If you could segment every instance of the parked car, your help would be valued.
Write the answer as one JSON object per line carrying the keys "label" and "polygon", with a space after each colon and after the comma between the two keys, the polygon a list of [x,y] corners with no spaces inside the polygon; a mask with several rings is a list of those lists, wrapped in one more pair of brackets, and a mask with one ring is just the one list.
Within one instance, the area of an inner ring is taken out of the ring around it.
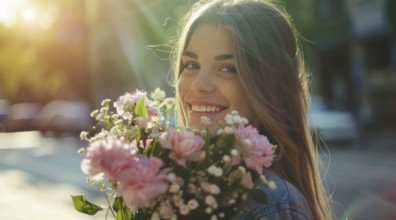
{"label": "parked car", "polygon": [[22,131],[35,130],[35,118],[38,113],[39,112],[41,107],[40,104],[36,103],[18,103],[16,104],[12,104],[8,106],[6,119],[5,122],[5,127],[7,131]]}
{"label": "parked car", "polygon": [[90,115],[90,107],[87,102],[81,101],[76,101],[54,100],[45,105],[36,116],[35,120],[38,129],[43,132],[53,132],[57,134],[68,132],[69,133],[78,133],[89,128],[91,122]]}
{"label": "parked car", "polygon": [[0,132],[5,130],[5,128],[8,116],[8,112],[9,104],[8,100],[4,99],[0,99]]}
{"label": "parked car", "polygon": [[356,121],[351,113],[345,111],[333,110],[329,110],[325,108],[324,102],[322,98],[318,96],[316,96],[311,99],[309,118],[309,126],[312,132],[316,132],[322,140],[326,142],[343,141],[351,141],[355,140],[358,136],[358,125]]}

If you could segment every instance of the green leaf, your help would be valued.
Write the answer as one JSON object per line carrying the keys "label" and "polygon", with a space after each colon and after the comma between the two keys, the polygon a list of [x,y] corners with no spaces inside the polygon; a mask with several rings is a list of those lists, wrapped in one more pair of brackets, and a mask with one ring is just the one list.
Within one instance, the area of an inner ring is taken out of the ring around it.
{"label": "green leaf", "polygon": [[267,196],[265,192],[261,189],[254,188],[256,189],[248,189],[247,191],[252,198],[257,202],[262,203],[267,203]]}
{"label": "green leaf", "polygon": [[113,209],[117,211],[116,219],[114,220],[129,220],[132,218],[132,214],[127,207],[122,197],[116,197],[113,204]]}
{"label": "green leaf", "polygon": [[135,110],[135,114],[140,117],[148,118],[149,117],[148,114],[146,103],[146,99],[144,96],[137,102]]}
{"label": "green leaf", "polygon": [[91,202],[86,199],[84,195],[73,195],[71,196],[72,198],[73,204],[76,210],[82,213],[84,213],[90,215],[94,215],[99,211],[104,209],[102,207]]}

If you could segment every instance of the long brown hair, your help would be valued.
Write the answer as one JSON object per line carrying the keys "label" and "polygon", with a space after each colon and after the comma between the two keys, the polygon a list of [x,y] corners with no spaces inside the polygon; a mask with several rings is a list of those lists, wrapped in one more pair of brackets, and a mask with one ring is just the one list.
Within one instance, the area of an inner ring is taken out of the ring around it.
{"label": "long brown hair", "polygon": [[[187,14],[181,24],[181,30],[179,36],[179,42],[174,54],[174,78],[176,83],[181,71],[180,61],[182,53],[189,42],[192,32],[202,23],[209,22],[218,24],[227,27],[233,35],[234,49],[240,81],[247,92],[250,103],[255,110],[261,125],[260,129],[274,143],[278,146],[277,155],[273,168],[278,174],[296,186],[305,197],[310,207],[315,219],[331,219],[330,199],[326,194],[318,168],[317,153],[308,126],[307,108],[309,99],[308,84],[308,75],[305,69],[302,55],[300,50],[297,32],[291,22],[289,16],[284,9],[272,1],[258,0],[211,0],[197,2]],[[180,110],[180,120],[183,125],[186,119]]]}

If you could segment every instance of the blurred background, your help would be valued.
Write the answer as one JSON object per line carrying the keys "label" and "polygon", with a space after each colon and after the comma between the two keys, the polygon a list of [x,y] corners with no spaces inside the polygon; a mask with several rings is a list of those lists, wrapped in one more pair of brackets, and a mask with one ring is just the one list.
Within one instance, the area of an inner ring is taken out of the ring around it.
{"label": "blurred background", "polygon": [[[191,0],[16,0],[0,0],[0,195],[0,219],[98,219],[77,213],[71,205],[70,194],[86,193],[99,200],[102,197],[85,188],[84,178],[79,169],[80,158],[75,151],[85,145],[78,138],[79,131],[88,129],[92,124],[89,114],[106,98],[115,99],[126,92],[142,89],[151,91],[160,86],[169,95],[173,94],[169,82],[170,66],[169,53],[176,34],[178,20],[195,1]],[[337,219],[396,219],[396,175],[394,171],[396,167],[396,0],[282,0],[291,15],[298,30],[304,38],[302,45],[307,63],[312,75],[312,97],[310,116],[310,128],[321,137],[318,143],[322,147],[325,181],[333,195]]]}

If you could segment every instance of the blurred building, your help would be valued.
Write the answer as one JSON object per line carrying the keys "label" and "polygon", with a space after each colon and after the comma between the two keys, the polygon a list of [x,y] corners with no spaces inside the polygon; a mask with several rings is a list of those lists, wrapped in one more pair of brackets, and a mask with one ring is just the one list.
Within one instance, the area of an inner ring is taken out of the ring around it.
{"label": "blurred building", "polygon": [[310,41],[313,54],[312,68],[314,73],[316,93],[324,97],[327,109],[343,110],[351,112],[363,128],[396,128],[396,5],[396,1],[392,0],[312,0],[313,10],[312,18],[315,22],[304,32]]}

